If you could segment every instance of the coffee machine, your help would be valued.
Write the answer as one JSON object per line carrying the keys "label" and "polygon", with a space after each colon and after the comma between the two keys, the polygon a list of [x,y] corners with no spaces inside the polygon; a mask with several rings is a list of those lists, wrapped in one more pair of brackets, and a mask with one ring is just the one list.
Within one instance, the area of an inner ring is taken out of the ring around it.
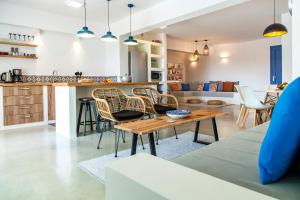
{"label": "coffee machine", "polygon": [[13,69],[13,82],[22,82],[22,70],[20,69]]}
{"label": "coffee machine", "polygon": [[1,81],[5,83],[13,83],[14,81],[13,80],[13,76],[11,72],[11,70],[8,71],[10,72],[5,72],[1,74]]}

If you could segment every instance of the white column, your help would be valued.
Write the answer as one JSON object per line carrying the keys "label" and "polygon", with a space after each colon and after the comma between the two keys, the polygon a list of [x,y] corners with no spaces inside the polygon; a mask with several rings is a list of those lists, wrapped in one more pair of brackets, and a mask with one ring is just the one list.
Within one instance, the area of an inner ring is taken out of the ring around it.
{"label": "white column", "polygon": [[282,15],[282,22],[287,28],[289,32],[289,33],[283,36],[282,37],[282,78],[283,82],[291,82],[293,78],[293,72],[292,61],[293,63],[292,56],[292,34],[293,36],[292,29],[292,18],[290,14],[291,13],[286,13]]}
{"label": "white column", "polygon": [[292,43],[293,43],[292,47],[293,65],[293,79],[294,79],[300,76],[300,55],[299,57],[300,49],[300,1],[298,0],[294,0],[293,3],[293,8],[292,27]]}
{"label": "white column", "polygon": [[56,116],[56,132],[63,135],[68,138],[75,138],[77,137],[76,130],[76,98],[77,100],[76,93],[76,87],[61,86],[57,86],[56,88],[55,86],[55,94]]}

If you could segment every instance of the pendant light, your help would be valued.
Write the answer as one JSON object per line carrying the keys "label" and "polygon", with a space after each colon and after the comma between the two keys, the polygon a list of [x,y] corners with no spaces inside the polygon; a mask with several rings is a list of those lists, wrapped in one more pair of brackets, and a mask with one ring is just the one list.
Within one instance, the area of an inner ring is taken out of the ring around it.
{"label": "pendant light", "polygon": [[117,37],[113,35],[111,31],[110,30],[110,4],[109,4],[111,0],[107,0],[108,4],[108,32],[104,35],[101,37],[102,42],[103,41],[110,42],[117,41]]}
{"label": "pendant light", "polygon": [[268,26],[264,31],[263,36],[268,37],[275,37],[284,35],[288,33],[288,31],[286,27],[282,24],[280,23],[276,23],[275,20],[276,8],[276,4],[275,0],[274,1],[274,23]]}
{"label": "pendant light", "polygon": [[204,40],[205,44],[204,48],[203,49],[203,54],[204,56],[208,56],[209,54],[209,48],[207,44],[207,41],[209,40]]}
{"label": "pendant light", "polygon": [[78,31],[76,35],[78,36],[76,37],[83,38],[91,38],[95,37],[94,33],[88,29],[87,25],[86,24],[86,0],[84,0],[84,4],[85,18],[85,24],[83,28],[82,26],[82,29]]}
{"label": "pendant light", "polygon": [[194,53],[193,52],[192,61],[195,62],[199,61],[200,55],[200,54],[197,48],[198,44],[198,40],[195,40],[195,49],[196,49]]}
{"label": "pendant light", "polygon": [[134,39],[133,35],[132,37],[131,28],[131,21],[132,13],[131,11],[134,6],[133,4],[128,4],[128,6],[130,10],[130,33],[128,39],[127,38],[124,42],[125,45],[133,46],[134,45],[138,45],[138,43],[136,39]]}

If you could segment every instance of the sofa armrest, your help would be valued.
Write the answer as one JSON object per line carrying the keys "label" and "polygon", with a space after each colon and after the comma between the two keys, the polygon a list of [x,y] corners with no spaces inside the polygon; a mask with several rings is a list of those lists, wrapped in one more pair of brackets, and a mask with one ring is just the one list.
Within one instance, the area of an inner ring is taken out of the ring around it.
{"label": "sofa armrest", "polygon": [[105,173],[106,177],[106,200],[114,200],[118,199],[127,200],[164,200],[168,199],[177,200],[187,199],[191,200],[196,199],[222,199],[240,200],[241,198],[246,199],[263,199],[267,200],[272,198],[248,189],[242,187],[185,167],[147,154],[137,154],[137,155],[119,160],[107,165]]}

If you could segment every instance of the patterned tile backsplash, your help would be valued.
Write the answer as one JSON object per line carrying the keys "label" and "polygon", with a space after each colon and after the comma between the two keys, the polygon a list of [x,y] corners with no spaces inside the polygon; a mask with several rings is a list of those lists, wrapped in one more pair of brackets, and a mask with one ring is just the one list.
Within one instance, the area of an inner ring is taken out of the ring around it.
{"label": "patterned tile backsplash", "polygon": [[[22,81],[25,82],[77,82],[78,80],[79,79],[75,76],[52,76],[34,75],[23,75],[22,77]],[[92,79],[92,80],[97,82],[101,82],[106,79],[110,79],[114,82],[117,82],[117,76],[81,76],[81,79]]]}

